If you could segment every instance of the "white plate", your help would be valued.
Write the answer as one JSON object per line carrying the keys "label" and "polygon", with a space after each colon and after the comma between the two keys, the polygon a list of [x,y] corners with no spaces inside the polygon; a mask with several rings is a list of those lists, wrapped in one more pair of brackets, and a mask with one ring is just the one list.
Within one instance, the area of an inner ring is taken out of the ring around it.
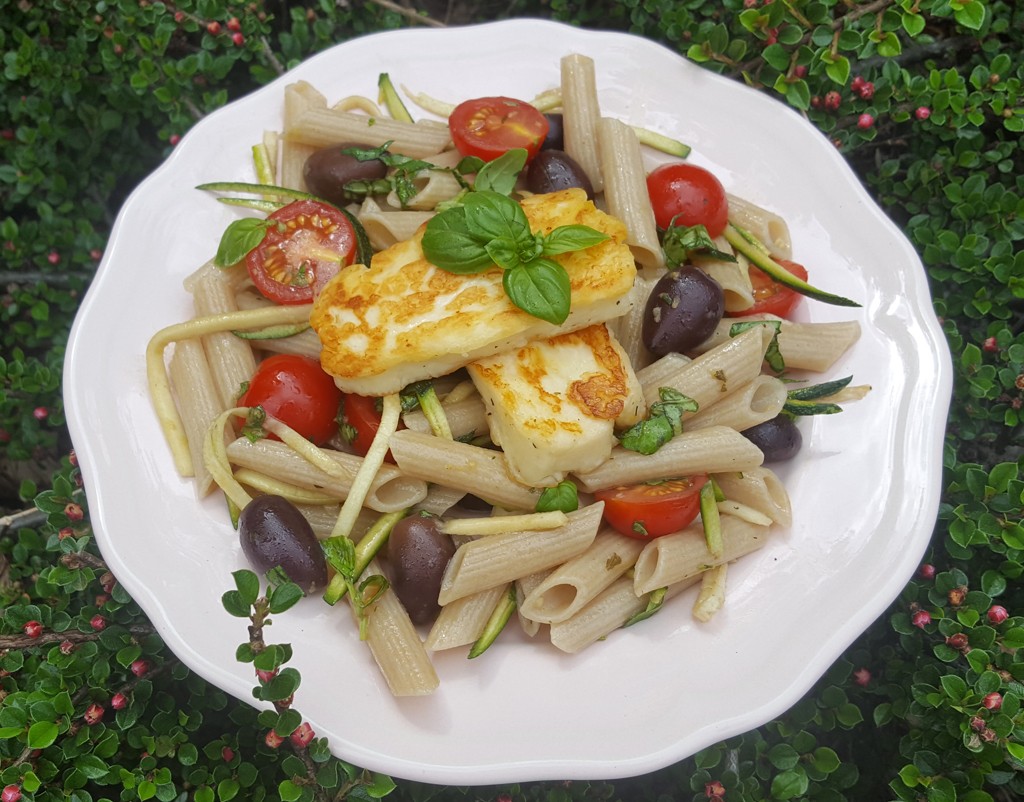
{"label": "white plate", "polygon": [[291,642],[302,680],[295,704],[340,757],[364,767],[427,783],[470,784],[557,778],[616,778],[657,770],[721,739],[749,730],[786,711],[895,597],[915,569],[934,526],[940,489],[941,443],[951,386],[950,358],[932,310],[924,271],[911,246],[874,204],[830,142],[784,104],[695,67],[667,49],[629,35],[585,31],[539,20],[520,20],[459,29],[396,31],[353,40],[303,63],[284,78],[201,121],[126,202],[72,332],[64,374],[69,424],[85,478],[97,541],[113,571],[151,619],[168,645],[196,674],[251,703],[252,668],[235,662],[234,648],[246,638],[245,623],[224,613],[219,597],[233,586],[229,572],[245,565],[220,499],[197,504],[191,484],[177,477],[147,397],[143,351],[154,331],[191,315],[182,279],[211,256],[234,211],[193,187],[214,180],[254,180],[248,149],[266,129],[278,129],[284,84],[305,78],[333,100],[353,93],[375,96],[378,74],[387,70],[395,82],[449,101],[485,95],[531,96],[558,83],[560,56],[576,51],[594,56],[604,113],[679,137],[693,146],[693,161],[713,168],[728,190],[783,212],[791,224],[797,259],[809,266],[815,283],[864,303],[855,311],[808,302],[805,315],[814,320],[858,318],[864,337],[830,374],[874,386],[869,397],[836,416],[802,422],[805,451],[784,471],[795,509],[795,524],[731,571],[727,607],[706,626],[690,620],[690,595],[674,600],[662,613],[573,657],[509,633],[479,660],[446,653],[436,658],[442,686],[431,698],[395,700],[389,694],[344,612],[310,600],[277,618],[266,634],[270,642]]}

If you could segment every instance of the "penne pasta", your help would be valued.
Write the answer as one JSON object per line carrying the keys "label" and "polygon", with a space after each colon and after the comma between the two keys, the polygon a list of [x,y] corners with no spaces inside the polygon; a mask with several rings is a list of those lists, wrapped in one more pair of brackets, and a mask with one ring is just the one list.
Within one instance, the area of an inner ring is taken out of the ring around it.
{"label": "penne pasta", "polygon": [[185,339],[176,343],[168,368],[170,380],[194,468],[195,485],[198,496],[204,496],[214,488],[213,478],[203,459],[204,442],[211,426],[222,410],[214,379],[202,345],[197,339]]}
{"label": "penne pasta", "polygon": [[727,193],[729,220],[734,225],[751,233],[767,247],[771,256],[776,259],[790,259],[792,255],[792,245],[788,225],[782,217],[751,202],[731,194]]}
{"label": "penne pasta", "polygon": [[563,124],[565,152],[577,162],[589,178],[595,192],[602,192],[604,184],[602,165],[599,147],[599,126],[601,115],[596,86],[595,65],[591,58],[578,54],[571,54],[561,58],[561,85],[563,104]]}
{"label": "penne pasta", "polygon": [[501,602],[508,592],[507,584],[491,587],[453,601],[442,607],[426,638],[425,645],[429,651],[439,651],[472,644],[478,639],[497,604]]}
{"label": "penne pasta", "polygon": [[787,386],[781,379],[761,374],[757,376],[750,382],[739,390],[718,401],[705,409],[696,411],[686,422],[686,430],[693,431],[713,426],[725,426],[741,432],[751,427],[776,417],[782,410],[787,400]]}
{"label": "penne pasta", "polygon": [[792,510],[789,495],[783,483],[771,469],[762,466],[737,472],[720,473],[713,477],[724,495],[726,499],[748,506],[768,517],[771,521],[786,527],[792,524]]}

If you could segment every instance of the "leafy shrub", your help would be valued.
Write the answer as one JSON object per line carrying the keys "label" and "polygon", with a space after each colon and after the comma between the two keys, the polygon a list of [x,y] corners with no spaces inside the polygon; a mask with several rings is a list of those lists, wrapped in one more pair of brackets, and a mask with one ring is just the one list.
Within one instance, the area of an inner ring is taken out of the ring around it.
{"label": "leafy shrub", "polygon": [[[1000,0],[875,0],[871,2],[726,0],[622,0],[597,4],[571,0],[526,0],[496,9],[424,2],[429,13],[478,20],[500,14],[542,16],[588,26],[632,31],[676,48],[704,66],[773,94],[807,117],[837,146],[922,255],[953,355],[957,381],[946,439],[943,502],[927,561],[885,615],[864,633],[800,703],[776,720],[652,775],[609,783],[536,783],[472,789],[442,789],[367,775],[312,744],[307,750],[267,746],[268,731],[293,732],[302,720],[285,709],[259,713],[211,688],[177,662],[96,556],[76,467],[66,459],[37,504],[46,522],[3,524],[0,641],[0,784],[16,784],[31,799],[364,799],[387,794],[399,799],[649,800],[886,799],[981,802],[1022,796],[1024,645],[1021,407],[1024,396],[1024,221],[1024,161],[1021,157],[1024,9]],[[0,24],[6,86],[0,123],[3,283],[0,299],[0,440],[7,459],[55,458],[67,450],[58,388],[63,347],[73,311],[95,268],[117,209],[135,183],[160,161],[195,120],[316,51],[360,33],[411,24],[406,8],[388,4],[115,0],[95,4],[61,0],[53,4],[21,3],[6,9]]]}

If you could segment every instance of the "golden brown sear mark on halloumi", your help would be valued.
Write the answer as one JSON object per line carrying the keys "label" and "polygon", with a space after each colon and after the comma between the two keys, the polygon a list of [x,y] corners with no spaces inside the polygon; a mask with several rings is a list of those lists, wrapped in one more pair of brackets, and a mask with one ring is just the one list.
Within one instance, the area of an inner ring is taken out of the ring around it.
{"label": "golden brown sear mark on halloumi", "polygon": [[426,261],[420,244],[422,232],[375,255],[370,266],[354,265],[346,268],[322,290],[314,305],[311,322],[323,345],[321,363],[343,390],[368,396],[395,392],[413,381],[447,374],[481,357],[522,346],[529,341],[571,331],[624,314],[636,271],[623,222],[598,210],[580,189],[530,197],[521,202],[532,229],[546,234],[560,225],[585,224],[610,236],[608,240],[585,250],[555,256],[569,273],[572,295],[570,317],[560,326],[551,325],[513,306],[502,288],[502,272],[499,268],[472,275],[454,275]]}

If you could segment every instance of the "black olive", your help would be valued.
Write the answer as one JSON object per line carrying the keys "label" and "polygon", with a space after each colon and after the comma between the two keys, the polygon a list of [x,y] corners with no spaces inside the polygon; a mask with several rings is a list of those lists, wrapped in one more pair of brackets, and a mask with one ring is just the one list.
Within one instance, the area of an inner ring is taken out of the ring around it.
{"label": "black olive", "polygon": [[802,445],[802,436],[799,429],[795,423],[788,415],[780,414],[774,418],[744,430],[742,434],[762,451],[766,462],[776,462],[790,459],[798,453]]}
{"label": "black olive", "polygon": [[658,357],[673,352],[683,353],[693,349],[709,337],[724,315],[724,293],[718,282],[696,267],[687,265],[667,273],[655,284],[647,301],[642,324],[642,339],[647,349]]}
{"label": "black olive", "polygon": [[308,593],[325,585],[327,581],[327,565],[322,549],[309,523],[291,502],[281,496],[265,495],[253,499],[241,512],[238,526],[240,541],[243,552],[252,565],[262,574],[280,566],[291,581]]}
{"label": "black olive", "polygon": [[538,194],[554,192],[574,187],[583,188],[586,192],[591,200],[594,194],[591,182],[582,167],[562,150],[542,150],[536,155],[527,168],[526,181],[528,190]]}
{"label": "black olive", "polygon": [[546,113],[544,115],[549,124],[549,130],[541,146],[541,150],[553,149],[564,150],[564,138],[563,115],[559,113]]}
{"label": "black olive", "polygon": [[413,515],[398,522],[391,531],[388,541],[388,558],[392,571],[392,587],[409,614],[412,621],[417,624],[429,623],[435,618],[440,608],[437,601],[444,572],[456,548],[451,537],[441,532],[437,519],[418,515]]}
{"label": "black olive", "polygon": [[305,163],[303,173],[307,191],[334,204],[343,205],[351,201],[344,191],[344,184],[354,181],[373,181],[386,177],[387,166],[379,159],[361,161],[352,156],[341,151],[351,148],[370,149],[374,146],[346,143],[317,150],[308,157]]}

